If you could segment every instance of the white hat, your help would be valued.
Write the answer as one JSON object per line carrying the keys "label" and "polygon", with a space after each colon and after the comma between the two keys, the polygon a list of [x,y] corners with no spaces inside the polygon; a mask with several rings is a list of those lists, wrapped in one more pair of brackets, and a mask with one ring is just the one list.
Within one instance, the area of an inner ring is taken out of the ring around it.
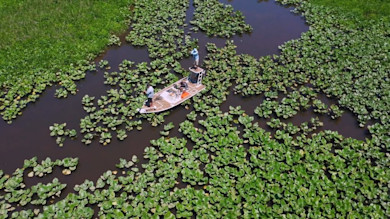
{"label": "white hat", "polygon": [[190,52],[193,54],[197,54],[198,52],[196,48],[195,48]]}

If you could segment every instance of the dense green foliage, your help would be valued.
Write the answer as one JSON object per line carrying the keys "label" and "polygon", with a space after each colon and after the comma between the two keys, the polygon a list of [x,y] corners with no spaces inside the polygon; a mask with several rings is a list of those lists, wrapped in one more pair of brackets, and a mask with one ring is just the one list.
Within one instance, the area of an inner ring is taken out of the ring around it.
{"label": "dense green foliage", "polygon": [[[69,194],[66,199],[44,208],[41,217],[72,215],[91,218],[92,210],[87,204],[97,205],[99,209],[98,215],[108,217],[133,217],[137,216],[145,218],[164,216],[168,218],[197,216],[209,218],[264,217],[319,217],[340,218],[348,216],[382,218],[389,214],[388,209],[389,158],[371,141],[360,141],[344,137],[332,131],[328,131],[312,134],[316,126],[322,125],[316,118],[310,121],[311,125],[303,124],[298,128],[273,119],[269,124],[277,132],[273,136],[260,128],[254,117],[249,116],[239,108],[230,108],[229,113],[222,113],[218,107],[229,93],[228,89],[233,83],[241,80],[239,76],[255,66],[263,73],[261,79],[264,83],[256,84],[262,89],[267,90],[266,95],[269,100],[277,99],[279,92],[288,94],[280,103],[283,108],[309,107],[310,100],[314,100],[312,105],[323,113],[329,113],[329,109],[315,98],[317,94],[313,89],[303,86],[291,93],[286,90],[294,84],[301,84],[306,81],[300,79],[304,74],[294,79],[294,75],[284,74],[275,74],[261,61],[246,55],[236,55],[234,45],[229,42],[225,48],[218,48],[212,44],[207,45],[209,54],[205,61],[206,69],[211,69],[203,82],[208,85],[204,95],[194,98],[194,111],[188,115],[188,119],[180,124],[179,129],[186,137],[182,138],[169,136],[150,141],[152,146],[145,149],[144,158],[149,161],[141,166],[144,171],[134,164],[139,160],[134,156],[130,162],[122,158],[117,166],[120,170],[108,171],[95,182],[86,180],[82,185],[76,187],[76,194]],[[270,113],[278,115],[278,108],[273,107]],[[181,183],[186,183],[187,187],[180,189],[176,186]],[[186,147],[189,140],[195,145],[190,148]],[[236,87],[237,91],[241,92],[242,88]],[[171,128],[168,124],[166,130]]]}
{"label": "dense green foliage", "polygon": [[82,68],[78,66],[87,64],[83,60],[89,60],[97,56],[107,44],[112,43],[110,36],[125,30],[128,25],[127,17],[130,13],[129,7],[133,0],[85,1],[26,0],[22,1],[0,0],[0,6],[0,110],[5,120],[10,120],[15,118],[22,108],[26,107],[27,103],[35,101],[46,87],[54,83],[59,83],[65,87],[57,93],[59,97],[66,97],[68,92],[75,93],[77,88],[73,81],[83,78],[86,70],[91,70],[91,68]]}
{"label": "dense green foliage", "polygon": [[[304,33],[300,39],[290,41],[281,46],[281,54],[275,61],[283,66],[278,71],[298,73],[308,75],[311,83],[317,88],[330,96],[336,97],[341,105],[349,109],[357,115],[360,126],[364,126],[368,120],[378,121],[373,126],[369,127],[375,143],[382,148],[389,148],[390,142],[388,131],[390,127],[390,84],[389,80],[390,68],[389,56],[390,46],[390,23],[383,20],[375,20],[370,22],[364,21],[351,26],[343,21],[350,20],[360,21],[352,14],[338,14],[323,7],[319,7],[303,2],[297,5],[297,11],[301,11],[306,17],[307,21],[311,26],[310,31]],[[281,1],[287,3],[297,1]]]}
{"label": "dense green foliage", "polygon": [[[383,160],[383,154],[374,150],[369,143],[343,137],[335,132],[327,131],[316,134],[311,137],[303,135],[293,139],[288,133],[277,134],[274,141],[270,134],[261,129],[252,117],[248,116],[238,109],[231,109],[230,114],[220,112],[217,107],[212,109],[206,119],[193,122],[187,120],[180,124],[180,131],[187,137],[183,138],[171,137],[163,137],[151,141],[151,146],[146,148],[144,157],[149,161],[142,165],[142,171],[137,164],[138,160],[135,156],[129,161],[121,158],[116,170],[108,170],[95,182],[87,180],[82,184],[75,186],[75,192],[53,205],[45,206],[38,216],[43,218],[69,216],[91,218],[93,214],[92,206],[99,206],[98,216],[115,218],[132,217],[151,218],[161,216],[169,218],[187,218],[193,216],[208,218],[242,218],[275,217],[283,216],[290,217],[322,217],[337,218],[350,216],[361,217],[383,218],[389,214],[387,207],[389,199],[388,195],[389,169],[383,167],[381,162],[372,162],[373,158]],[[16,216],[23,214],[33,215],[33,210],[12,213]],[[181,183],[186,183],[188,187],[180,189],[176,186]],[[194,146],[188,150],[187,141],[193,141]],[[237,125],[243,128],[243,132],[238,131]]]}
{"label": "dense green foliage", "polygon": [[329,7],[336,10],[340,10],[341,13],[350,13],[355,15],[359,17],[359,20],[370,19],[377,19],[386,18],[389,22],[390,14],[390,2],[385,0],[370,0],[366,1],[356,0],[345,0],[341,1],[335,0],[312,0],[309,2],[316,5],[320,5],[324,6]]}
{"label": "dense green foliage", "polygon": [[217,0],[194,0],[194,4],[195,8],[194,19],[190,23],[194,25],[192,29],[196,31],[199,29],[205,32],[208,36],[230,37],[237,34],[241,34],[245,32],[251,32],[252,30],[251,26],[245,23],[243,14],[239,11],[235,11],[231,5],[225,5],[221,3]]}

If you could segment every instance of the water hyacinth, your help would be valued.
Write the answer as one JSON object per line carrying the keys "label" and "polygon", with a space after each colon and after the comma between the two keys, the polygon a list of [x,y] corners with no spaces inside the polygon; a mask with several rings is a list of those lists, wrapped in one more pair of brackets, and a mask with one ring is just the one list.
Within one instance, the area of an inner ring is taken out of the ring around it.
{"label": "water hyacinth", "polygon": [[[296,139],[291,136],[295,128],[289,124],[283,125],[286,129],[276,133],[273,140],[271,134],[260,128],[254,117],[246,115],[238,108],[231,108],[233,114],[223,113],[217,109],[209,114],[205,119],[199,121],[200,126],[196,129],[193,122],[187,120],[181,123],[179,129],[185,136],[181,138],[176,137],[170,138],[162,137],[151,141],[151,146],[145,149],[144,157],[148,162],[138,166],[138,159],[135,155],[129,160],[121,159],[117,166],[118,170],[108,170],[95,182],[87,180],[83,183],[75,186],[75,193],[70,194],[63,200],[45,207],[38,215],[48,217],[55,214],[90,215],[91,207],[86,207],[86,203],[98,207],[100,216],[113,216],[134,217],[141,214],[146,217],[170,215],[173,209],[176,217],[190,216],[217,217],[246,215],[251,216],[304,215],[314,212],[319,216],[332,215],[341,217],[352,213],[357,216],[364,214],[384,216],[386,204],[388,200],[386,193],[390,174],[387,168],[383,168],[382,164],[369,162],[372,156],[381,156],[371,143],[343,137],[335,132],[327,131],[310,136],[300,135]],[[379,199],[381,202],[371,204],[372,208],[359,204],[370,199]],[[328,201],[337,204],[337,208],[329,207]],[[188,141],[193,141],[193,148],[187,149]],[[264,212],[254,213],[256,208],[262,208]],[[182,183],[188,186],[182,188],[177,187]],[[316,185],[321,186],[321,190],[314,189]],[[236,120],[242,131],[238,131]],[[316,123],[317,119],[312,119],[312,124]],[[171,129],[170,124],[165,129]],[[244,142],[250,146],[244,147]],[[29,161],[25,164],[30,167]],[[70,208],[74,205],[79,207]]]}
{"label": "water hyacinth", "polygon": [[59,124],[55,123],[51,126],[49,128],[50,132],[50,136],[55,137],[56,137],[56,143],[61,147],[62,147],[65,140],[65,137],[74,138],[76,138],[77,132],[75,129],[65,129],[66,125],[66,123]]}
{"label": "water hyacinth", "polygon": [[[28,160],[25,160],[22,168],[15,170],[11,176],[3,173],[0,169],[0,190],[4,196],[0,196],[4,201],[0,203],[1,205],[0,210],[2,216],[7,215],[9,211],[13,211],[15,205],[24,206],[30,204],[36,207],[42,205],[46,205],[48,199],[52,200],[60,196],[62,191],[66,186],[66,184],[61,184],[57,178],[55,178],[49,183],[45,184],[39,183],[28,188],[25,185],[23,176],[25,174],[29,177],[43,177],[52,173],[54,167],[63,167],[62,174],[68,175],[75,170],[78,164],[78,158],[65,158],[61,160],[59,159],[52,161],[49,157],[39,163],[37,161],[37,157],[34,157]],[[19,215],[21,216],[26,214],[30,215],[37,214],[41,211],[37,210],[26,212],[27,211],[13,212],[12,216]],[[31,171],[27,174],[26,173],[27,171]]]}
{"label": "water hyacinth", "polygon": [[[207,44],[208,54],[204,61],[208,76],[203,81],[207,87],[203,94],[192,99],[193,111],[187,114],[187,119],[175,127],[173,123],[163,124],[167,113],[141,116],[136,114],[136,108],[143,104],[143,99],[138,95],[147,82],[157,85],[169,83],[178,79],[172,71],[179,74],[183,71],[178,61],[196,40],[184,36],[181,28],[188,1],[165,1],[159,2],[137,1],[134,13],[134,31],[126,39],[135,45],[147,46],[152,59],[151,63],[134,63],[125,59],[119,66],[119,71],[105,74],[106,84],[112,86],[105,95],[99,98],[84,96],[82,104],[87,115],[79,121],[84,143],[89,144],[96,138],[104,145],[110,144],[113,136],[125,141],[127,130],[140,129],[146,120],[155,126],[164,124],[161,136],[151,141],[144,151],[145,163],[139,164],[139,159],[135,155],[129,160],[121,158],[115,169],[106,171],[95,181],[86,180],[61,201],[46,206],[48,196],[56,195],[63,187],[56,179],[49,185],[40,185],[39,198],[33,204],[44,206],[42,211],[19,211],[14,208],[15,203],[22,205],[28,202],[30,193],[25,193],[22,174],[27,167],[44,174],[51,172],[51,159],[46,159],[39,166],[35,159],[26,161],[24,169],[19,169],[11,176],[0,171],[0,188],[8,202],[0,202],[0,211],[2,215],[49,217],[73,216],[78,218],[103,217],[122,218],[185,217],[220,218],[329,217],[333,218],[356,217],[385,218],[389,216],[389,188],[390,174],[388,149],[389,141],[389,124],[387,95],[388,83],[379,84],[379,78],[386,82],[387,57],[386,53],[388,34],[388,24],[380,24],[354,29],[338,22],[345,17],[302,0],[282,0],[283,3],[295,4],[297,12],[301,12],[313,27],[299,39],[290,41],[281,46],[281,55],[257,58],[236,54],[234,42],[227,41],[226,46],[218,48],[215,44]],[[344,137],[336,132],[328,130],[317,132],[322,125],[321,116],[329,116],[336,119],[348,110],[352,111],[362,125],[373,119],[378,120],[368,127],[373,137],[363,141]],[[237,94],[244,96],[264,94],[264,99],[254,112],[247,112],[240,107],[230,107],[226,113],[219,108],[226,99],[232,86]],[[285,121],[306,110],[313,110],[317,115],[297,125]],[[320,92],[337,99],[337,104],[327,105],[317,97]],[[360,35],[378,38],[377,44],[384,47],[377,48]],[[60,162],[68,170],[75,161],[70,158]],[[64,125],[52,126],[56,134],[65,133]],[[261,127],[264,119],[273,132],[268,132]],[[218,5],[212,1],[197,1],[198,4]],[[183,134],[179,136],[169,136],[176,129]],[[373,89],[374,93],[365,93],[367,88]]]}
{"label": "water hyacinth", "polygon": [[252,27],[245,23],[245,18],[240,11],[235,11],[231,5],[225,5],[221,3],[217,0],[194,0],[194,4],[195,8],[194,19],[190,23],[196,27],[193,30],[197,31],[199,29],[205,32],[209,36],[230,37],[237,34],[241,34],[252,31]]}

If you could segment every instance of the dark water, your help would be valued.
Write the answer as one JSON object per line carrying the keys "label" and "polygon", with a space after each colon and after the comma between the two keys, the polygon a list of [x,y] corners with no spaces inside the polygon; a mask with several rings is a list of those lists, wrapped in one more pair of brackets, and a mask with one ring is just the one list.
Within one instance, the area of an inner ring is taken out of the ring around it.
{"label": "dark water", "polygon": [[[296,14],[290,12],[293,8],[289,8],[274,2],[275,1],[247,0],[220,0],[221,3],[232,5],[235,10],[240,10],[245,17],[245,21],[253,27],[253,31],[248,34],[238,35],[231,38],[228,40],[234,40],[236,47],[237,54],[248,54],[257,58],[268,55],[279,54],[278,46],[289,40],[299,38],[302,33],[307,31],[308,27],[305,23],[304,18]],[[199,46],[200,62],[207,53],[205,47],[207,43],[214,43],[219,47],[223,47],[227,39],[223,39],[214,37],[207,37],[202,33],[191,33],[191,37],[199,39]],[[186,19],[188,24],[193,16],[194,8],[192,4],[193,0],[190,0],[190,5]],[[188,59],[182,61],[181,64],[190,66],[192,64],[192,60]],[[190,29],[191,25],[189,25],[186,29]]]}
{"label": "dark water", "polygon": [[[49,126],[55,123],[67,122],[67,128],[74,128],[78,130],[80,119],[86,115],[82,108],[81,101],[82,97],[87,94],[99,98],[110,87],[104,85],[103,71],[99,70],[94,73],[88,73],[85,79],[77,83],[79,91],[77,95],[59,100],[54,97],[55,87],[48,89],[36,103],[30,104],[21,117],[17,118],[11,126],[0,120],[0,168],[10,175],[17,168],[23,166],[23,160],[37,155],[39,161],[49,156],[53,160],[68,157],[79,157],[79,164],[77,170],[69,176],[62,175],[60,169],[56,168],[55,172],[41,180],[36,178],[26,179],[28,186],[41,181],[49,182],[54,177],[58,177],[61,182],[69,185],[64,193],[70,192],[75,184],[80,184],[86,179],[94,181],[106,170],[115,169],[115,164],[119,163],[119,158],[131,158],[134,154],[141,158],[145,147],[149,146],[149,140],[158,138],[162,127],[153,127],[144,123],[142,131],[131,131],[125,141],[119,142],[114,137],[112,143],[107,146],[102,146],[95,140],[89,147],[81,143],[80,138],[76,140],[66,140],[63,148],[56,146],[55,139],[49,136]],[[221,2],[232,4],[236,9],[241,10],[246,17],[246,21],[251,24],[254,30],[252,34],[234,37],[238,53],[245,53],[258,57],[265,55],[278,54],[277,46],[290,39],[299,38],[300,34],[308,29],[303,18],[290,12],[291,8],[286,8],[271,1],[251,1],[247,0],[228,1],[224,0]],[[95,61],[103,59],[108,60],[111,67],[110,71],[117,71],[119,63],[126,59],[136,62],[149,61],[146,48],[135,48],[125,43],[123,39],[124,34],[121,38],[123,42],[122,47],[111,47]],[[359,138],[364,138],[364,130],[358,129],[355,118],[348,114],[337,122],[325,122],[325,128],[340,131],[343,135]],[[261,97],[255,97],[243,98],[237,95],[231,94],[228,99],[220,108],[226,111],[229,105],[241,105],[249,114],[253,114],[254,108],[260,104]],[[176,134],[178,124],[184,120],[189,112],[181,105],[172,110],[170,115],[166,117],[166,122],[174,122],[175,128],[172,134]],[[205,55],[204,45],[208,42],[212,42],[220,46],[224,45],[226,39],[210,38],[201,33],[195,33],[193,37],[199,38],[199,43],[201,55]],[[191,64],[192,60],[188,59],[182,61],[183,67]],[[189,20],[194,7],[190,6],[188,18]],[[296,117],[305,120],[305,113]]]}

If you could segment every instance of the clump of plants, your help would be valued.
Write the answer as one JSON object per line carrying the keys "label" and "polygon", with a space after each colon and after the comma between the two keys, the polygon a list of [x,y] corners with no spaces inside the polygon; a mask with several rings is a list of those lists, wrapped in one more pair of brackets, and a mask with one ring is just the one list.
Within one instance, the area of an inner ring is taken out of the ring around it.
{"label": "clump of plants", "polygon": [[190,23],[195,26],[192,30],[196,31],[199,29],[203,31],[210,36],[226,37],[228,38],[234,35],[238,34],[247,33],[252,31],[252,27],[248,24],[245,23],[245,18],[241,11],[235,11],[231,5],[226,5],[221,3],[217,0],[194,0],[195,11],[194,14],[194,19]]}
{"label": "clump of plants", "polygon": [[[5,174],[1,169],[0,172],[0,190],[1,194],[0,209],[0,214],[6,217],[10,211],[12,217],[29,217],[36,216],[40,213],[39,206],[46,205],[48,200],[53,200],[60,196],[61,192],[66,186],[66,184],[61,184],[57,178],[55,178],[47,184],[39,183],[28,188],[24,182],[24,175],[31,177],[37,176],[38,177],[44,177],[51,173],[55,167],[62,167],[64,168],[62,172],[64,175],[68,175],[75,170],[78,163],[78,158],[65,158],[61,160],[59,159],[52,161],[49,157],[39,163],[37,161],[37,157],[32,158],[24,161],[23,167],[16,169],[12,175]],[[27,210],[15,211],[15,206],[25,206],[29,204],[37,209],[31,210],[32,209]]]}
{"label": "clump of plants", "polygon": [[67,175],[71,174],[71,172],[75,170],[78,164],[78,158],[65,158],[62,160],[58,159],[54,161],[52,161],[49,157],[44,160],[39,164],[37,161],[37,157],[33,157],[33,158],[24,161],[24,164],[23,169],[32,168],[32,171],[27,174],[28,177],[39,176],[37,177],[42,177],[47,175],[48,174],[52,173],[54,167],[58,166],[60,167],[62,166],[66,168],[61,172],[65,175]]}
{"label": "clump of plants", "polygon": [[189,2],[188,0],[180,1],[179,0],[171,1],[164,0],[157,3],[153,3],[146,1],[138,1],[135,3],[132,30],[126,38],[127,41],[136,46],[147,46],[149,57],[158,60],[154,60],[150,63],[153,69],[158,66],[167,65],[175,66],[174,61],[188,56],[192,48],[196,47],[198,41],[193,39],[188,35],[184,35],[184,28],[186,13]]}
{"label": "clump of plants", "polygon": [[72,138],[76,138],[77,132],[75,129],[65,129],[67,124],[65,123],[60,124],[56,123],[54,123],[52,127],[51,125],[49,128],[50,132],[50,136],[55,137],[56,137],[56,143],[61,147],[62,147],[66,137]]}
{"label": "clump of plants", "polygon": [[160,134],[163,136],[168,136],[170,131],[170,130],[174,128],[174,124],[171,122],[166,125],[164,125],[164,130],[159,132],[161,133]]}
{"label": "clump of plants", "polygon": [[109,41],[108,45],[110,46],[115,45],[120,46],[121,44],[120,39],[119,37],[115,35],[111,35],[109,39]]}
{"label": "clump of plants", "polygon": [[321,114],[325,114],[329,115],[333,119],[337,119],[342,115],[344,111],[340,109],[338,105],[333,104],[329,107],[319,99],[316,99],[317,93],[314,89],[306,86],[302,86],[299,89],[296,87],[289,88],[293,90],[287,93],[288,94],[279,101],[278,91],[276,91],[272,87],[270,91],[265,92],[265,100],[255,109],[255,113],[260,117],[265,118],[270,118],[274,115],[279,118],[286,119],[290,118],[297,114],[299,111],[306,110],[312,108],[315,113]]}
{"label": "clump of plants", "polygon": [[117,168],[122,169],[126,169],[126,168],[128,169],[132,167],[137,163],[139,162],[139,158],[138,160],[137,156],[133,155],[131,159],[132,160],[127,161],[126,159],[120,158],[120,163],[116,165]]}
{"label": "clump of plants", "polygon": [[331,117],[332,119],[336,119],[340,117],[341,117],[341,116],[344,112],[338,105],[334,104],[330,105],[328,113]]}
{"label": "clump of plants", "polygon": [[11,124],[13,119],[22,114],[22,110],[27,107],[28,103],[35,102],[46,88],[54,83],[58,83],[58,85],[62,87],[56,90],[55,96],[60,98],[67,97],[68,94],[75,94],[77,91],[77,87],[74,81],[84,78],[87,71],[95,71],[95,66],[88,61],[80,61],[75,64],[71,64],[62,70],[54,74],[38,72],[30,75],[29,78],[22,77],[14,83],[3,83],[4,90],[0,92],[0,111],[3,118],[7,123]]}
{"label": "clump of plants", "polygon": [[110,69],[109,63],[108,60],[102,60],[104,59],[100,60],[98,64],[99,68],[104,69]]}
{"label": "clump of plants", "polygon": [[323,126],[323,124],[319,119],[318,117],[312,117],[309,122],[304,122],[297,126],[290,122],[286,123],[277,118],[271,118],[271,120],[266,124],[271,128],[272,128],[276,130],[276,135],[275,139],[281,133],[285,132],[292,136],[299,134],[307,135],[308,134],[314,131],[319,127]]}

